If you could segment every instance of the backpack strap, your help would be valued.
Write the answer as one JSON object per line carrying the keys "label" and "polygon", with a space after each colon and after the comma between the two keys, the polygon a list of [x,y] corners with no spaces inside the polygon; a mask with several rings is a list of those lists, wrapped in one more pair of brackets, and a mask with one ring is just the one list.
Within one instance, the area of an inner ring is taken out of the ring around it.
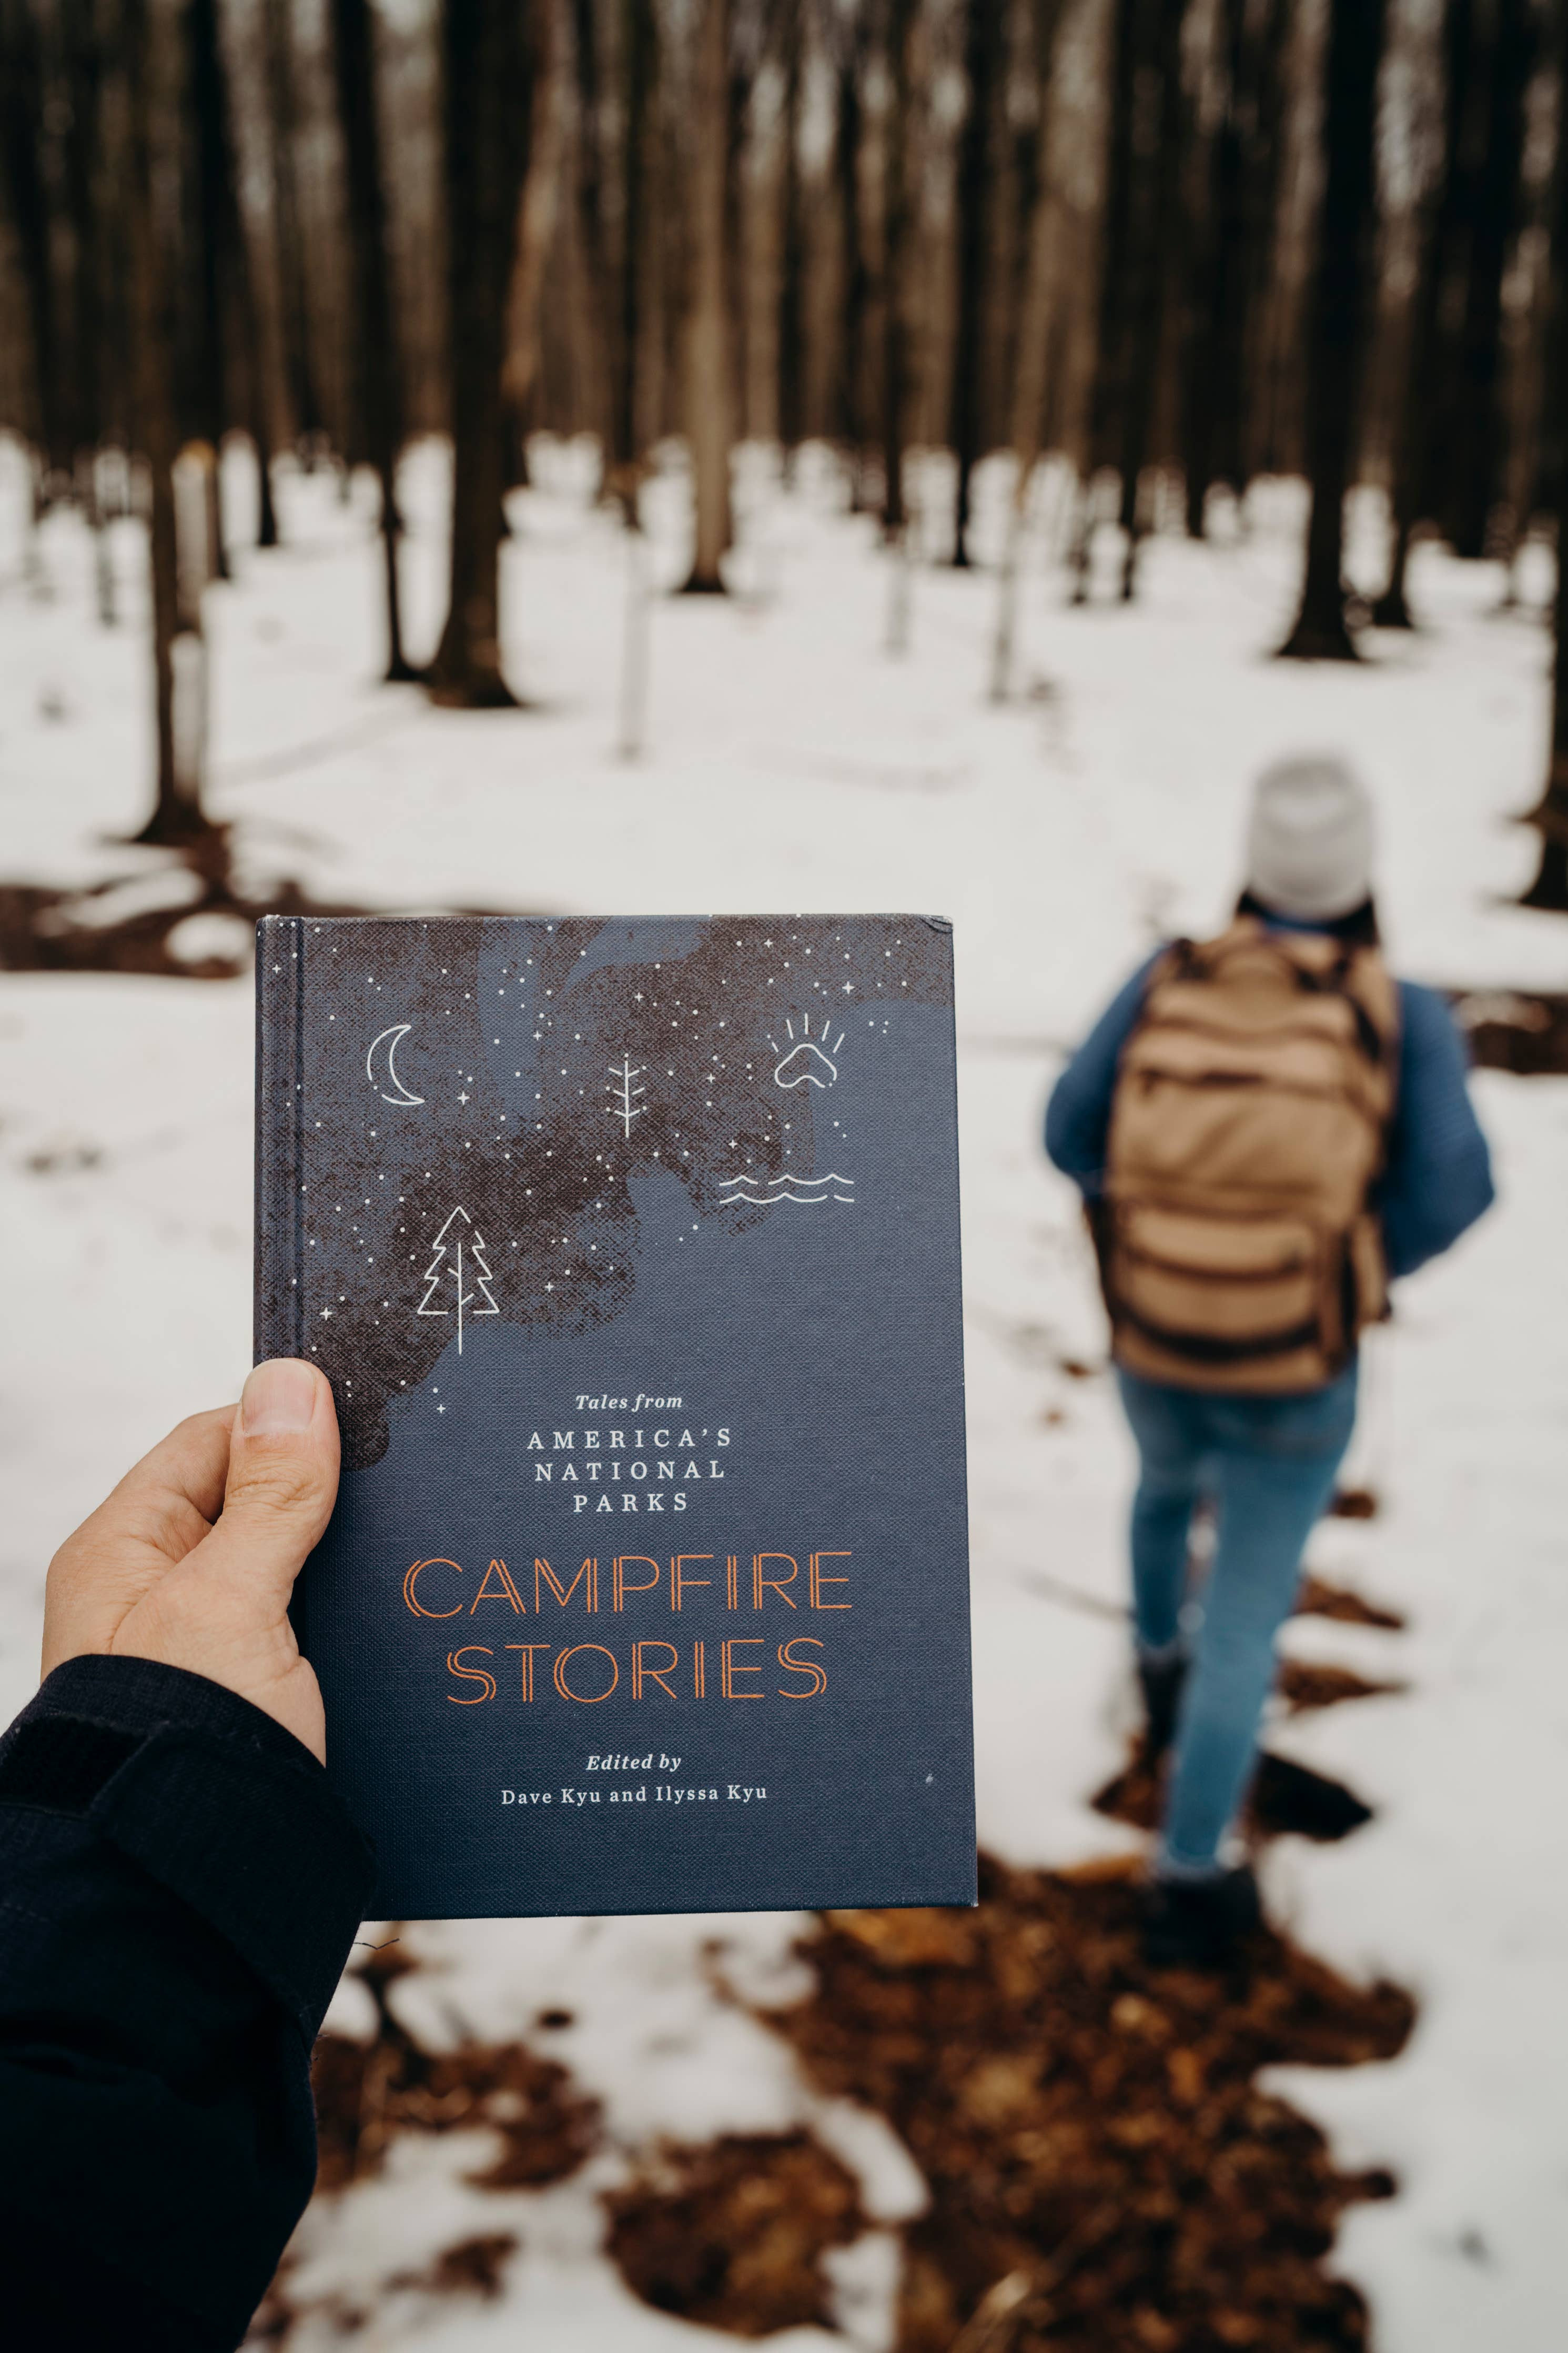
{"label": "backpack strap", "polygon": [[1304,994],[1340,996],[1350,1007],[1356,1025],[1357,1039],[1365,1059],[1374,1067],[1382,1066],[1391,1042],[1378,1027],[1364,1003],[1350,984],[1359,951],[1348,942],[1341,946],[1331,965],[1321,973],[1286,953],[1286,959],[1296,976],[1297,985]]}

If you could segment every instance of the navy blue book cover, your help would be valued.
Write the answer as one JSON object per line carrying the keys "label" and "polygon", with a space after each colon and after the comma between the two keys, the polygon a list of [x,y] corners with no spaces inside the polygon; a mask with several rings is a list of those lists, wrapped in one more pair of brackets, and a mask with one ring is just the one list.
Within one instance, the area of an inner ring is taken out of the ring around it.
{"label": "navy blue book cover", "polygon": [[973,1903],[975,1893],[951,925],[933,917],[860,915],[670,919],[267,919],[258,928],[257,1356],[306,1355],[331,1377],[343,1435],[343,1478],[331,1526],[299,1581],[295,1623],[326,1698],[330,1771],[379,1856],[378,1914],[409,1918]]}

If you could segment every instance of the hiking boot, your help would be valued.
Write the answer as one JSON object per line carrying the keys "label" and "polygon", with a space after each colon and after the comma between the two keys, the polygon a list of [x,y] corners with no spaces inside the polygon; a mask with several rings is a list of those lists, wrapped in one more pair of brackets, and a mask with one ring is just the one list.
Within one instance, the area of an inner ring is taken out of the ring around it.
{"label": "hiking boot", "polygon": [[1157,1659],[1139,1658],[1136,1668],[1145,1710],[1144,1751],[1148,1763],[1156,1765],[1173,1741],[1181,1695],[1190,1663],[1185,1653],[1178,1651],[1174,1655]]}
{"label": "hiking boot", "polygon": [[1143,1951],[1152,1967],[1217,1968],[1230,1959],[1237,1947],[1261,1925],[1262,1912],[1257,1882],[1250,1866],[1242,1865],[1205,1880],[1153,1879],[1145,1889],[1143,1902]]}

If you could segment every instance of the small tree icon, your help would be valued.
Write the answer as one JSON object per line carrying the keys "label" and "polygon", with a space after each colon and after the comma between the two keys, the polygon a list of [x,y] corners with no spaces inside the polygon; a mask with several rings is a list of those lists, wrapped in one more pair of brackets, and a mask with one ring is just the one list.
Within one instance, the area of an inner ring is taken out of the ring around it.
{"label": "small tree icon", "polygon": [[635,1099],[646,1093],[645,1087],[634,1083],[641,1075],[645,1066],[631,1066],[628,1056],[624,1056],[621,1066],[612,1066],[608,1089],[617,1099],[607,1110],[607,1115],[621,1122],[625,1136],[629,1139],[632,1123],[647,1107]]}
{"label": "small tree icon", "polygon": [[[423,1277],[428,1287],[416,1313],[420,1315],[443,1316],[457,1314],[458,1352],[462,1352],[465,1316],[496,1315],[501,1312],[489,1288],[493,1276],[488,1265],[482,1237],[475,1230],[466,1245],[461,1229],[449,1242],[447,1239],[457,1220],[461,1219],[465,1228],[473,1225],[468,1212],[460,1205],[451,1212],[434,1240],[432,1260]],[[447,1279],[454,1284],[455,1306],[431,1303]]]}

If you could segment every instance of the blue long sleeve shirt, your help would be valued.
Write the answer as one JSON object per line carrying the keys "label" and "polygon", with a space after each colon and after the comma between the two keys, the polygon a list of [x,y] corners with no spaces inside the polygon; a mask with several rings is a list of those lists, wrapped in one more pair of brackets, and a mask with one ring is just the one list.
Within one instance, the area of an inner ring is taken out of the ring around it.
{"label": "blue long sleeve shirt", "polygon": [[[1405,1276],[1447,1249],[1490,1207],[1495,1196],[1489,1148],[1468,1098],[1465,1046],[1448,1008],[1438,995],[1416,983],[1398,982],[1401,1016],[1399,1069],[1385,1169],[1375,1196],[1390,1275]],[[1092,1199],[1102,1191],[1110,1112],[1121,1053],[1138,1018],[1147,985],[1160,952],[1147,960],[1120,990],[1060,1075],[1047,1108],[1044,1143],[1050,1159]]]}

